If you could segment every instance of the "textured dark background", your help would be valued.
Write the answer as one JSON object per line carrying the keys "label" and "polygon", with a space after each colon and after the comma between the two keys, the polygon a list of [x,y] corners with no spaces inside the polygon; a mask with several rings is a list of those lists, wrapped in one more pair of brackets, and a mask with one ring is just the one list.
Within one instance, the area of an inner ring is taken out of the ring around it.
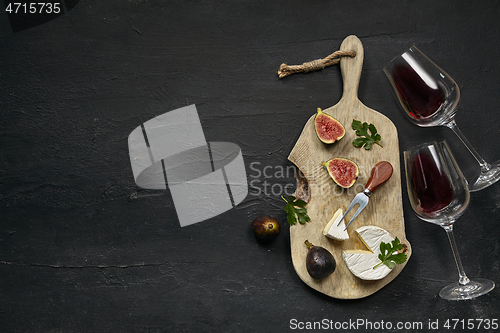
{"label": "textured dark background", "polygon": [[[498,110],[500,58],[500,2],[488,1],[143,1],[90,1],[79,1],[75,7],[56,19],[15,33],[0,3],[0,163],[0,332],[289,332],[290,320],[307,321],[323,320],[419,321],[478,318],[499,318],[499,289],[473,301],[451,302],[440,299],[437,292],[458,277],[445,232],[437,226],[418,220],[412,211],[403,185],[406,231],[414,252],[407,266],[393,282],[368,298],[350,301],[335,300],[310,289],[296,276],[290,258],[289,231],[279,193],[264,193],[264,184],[295,184],[293,173],[282,177],[274,172],[292,166],[286,159],[305,122],[318,107],[325,108],[337,103],[343,91],[339,66],[278,80],[276,72],[282,62],[297,64],[322,57],[338,49],[343,39],[354,33],[364,44],[365,58],[358,96],[366,105],[388,116],[398,127],[401,151],[423,141],[447,139],[468,178],[478,170],[473,158],[448,128],[422,129],[410,123],[399,110],[381,69],[386,62],[415,42],[457,80],[463,93],[456,123],[486,160],[499,160],[500,114]],[[129,163],[127,136],[143,120],[189,104],[196,104],[207,141],[232,141],[242,148],[249,181],[256,180],[246,200],[237,208],[202,223],[180,228],[169,191],[146,191],[136,188]],[[456,236],[467,275],[487,277],[499,282],[500,243],[499,236],[500,188],[499,184],[472,194],[470,207],[456,225]],[[257,214],[273,214],[282,223],[282,235],[270,246],[257,245],[248,227]],[[251,168],[260,169],[269,166],[268,179]]]}

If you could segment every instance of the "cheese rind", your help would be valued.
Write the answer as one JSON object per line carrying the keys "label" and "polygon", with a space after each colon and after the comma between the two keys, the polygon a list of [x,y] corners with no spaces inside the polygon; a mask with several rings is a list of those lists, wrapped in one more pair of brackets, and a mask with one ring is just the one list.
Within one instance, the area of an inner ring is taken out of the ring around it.
{"label": "cheese rind", "polygon": [[374,253],[380,254],[380,242],[391,243],[394,239],[387,231],[379,227],[375,226],[364,226],[357,229],[356,231],[365,245]]}
{"label": "cheese rind", "polygon": [[343,212],[341,208],[339,208],[325,227],[322,233],[327,237],[333,239],[342,241],[343,240],[349,239],[349,235],[345,229],[345,225],[344,221],[338,225],[343,216]]}
{"label": "cheese rind", "polygon": [[362,241],[370,251],[356,250],[347,250],[342,252],[343,258],[349,270],[356,276],[364,280],[378,280],[383,278],[389,274],[392,270],[383,264],[376,266],[381,262],[378,256],[381,253],[380,248],[380,242],[390,243],[395,239],[385,230],[375,226],[365,226],[357,229],[356,231]]}
{"label": "cheese rind", "polygon": [[378,255],[371,253],[349,253],[349,251],[342,251],[343,258],[347,265],[350,271],[356,276],[364,280],[378,280],[383,278],[388,275],[392,271],[387,266],[383,264],[373,268],[375,266],[380,262]]}

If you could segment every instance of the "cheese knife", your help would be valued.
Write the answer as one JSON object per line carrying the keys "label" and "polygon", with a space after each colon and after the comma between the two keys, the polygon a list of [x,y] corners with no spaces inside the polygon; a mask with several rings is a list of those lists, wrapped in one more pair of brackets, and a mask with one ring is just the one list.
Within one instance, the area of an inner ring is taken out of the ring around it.
{"label": "cheese knife", "polygon": [[389,162],[385,161],[381,161],[374,166],[369,179],[365,186],[365,189],[361,192],[357,194],[349,206],[342,218],[337,225],[340,225],[341,223],[352,208],[357,204],[360,204],[356,212],[347,225],[344,230],[346,230],[353,221],[361,212],[365,208],[369,201],[371,194],[383,183],[388,180],[391,176],[393,171],[393,167]]}

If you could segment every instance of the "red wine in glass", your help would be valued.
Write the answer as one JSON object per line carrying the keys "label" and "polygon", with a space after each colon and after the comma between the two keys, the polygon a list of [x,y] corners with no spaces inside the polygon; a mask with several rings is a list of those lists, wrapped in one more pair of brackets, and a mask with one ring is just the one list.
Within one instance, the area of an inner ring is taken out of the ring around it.
{"label": "red wine in glass", "polygon": [[445,126],[453,130],[477,161],[480,167],[480,173],[469,184],[470,191],[477,191],[485,188],[500,180],[500,160],[490,164],[481,157],[459,129],[454,119],[457,111],[457,106],[460,100],[460,90],[456,82],[445,72],[417,48],[412,46],[389,62],[383,69],[393,88],[396,96],[404,112],[413,123],[422,127]]}
{"label": "red wine in glass", "polygon": [[439,294],[442,298],[450,300],[458,300],[471,299],[485,294],[494,289],[495,285],[493,281],[481,278],[469,279],[465,273],[462,265],[453,233],[454,223],[466,210],[470,201],[469,189],[463,175],[446,142],[437,142],[423,144],[405,151],[404,155],[408,194],[412,208],[419,218],[427,222],[440,225],[447,233],[458,270],[458,281],[443,288]]}
{"label": "red wine in glass", "polygon": [[417,71],[410,66],[400,65],[396,65],[392,71],[392,78],[398,92],[406,106],[405,110],[409,116],[416,119],[421,118],[427,118],[435,114],[445,101],[445,96],[436,81],[431,77],[425,73],[417,73]]}
{"label": "red wine in glass", "polygon": [[412,172],[411,177],[413,184],[413,190],[414,190],[419,203],[418,207],[428,214],[431,214],[440,210],[448,206],[451,202],[453,198],[453,191],[449,181],[445,173],[430,155],[424,152],[418,152],[414,157],[412,163]]}

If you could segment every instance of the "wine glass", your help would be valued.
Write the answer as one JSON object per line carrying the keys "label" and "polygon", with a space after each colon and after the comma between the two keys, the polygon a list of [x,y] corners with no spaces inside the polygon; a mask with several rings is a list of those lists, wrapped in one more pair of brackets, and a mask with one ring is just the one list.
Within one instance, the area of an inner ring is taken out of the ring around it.
{"label": "wine glass", "polygon": [[407,51],[393,59],[383,70],[390,82],[405,113],[413,123],[422,127],[445,126],[451,129],[459,138],[479,163],[481,171],[477,178],[468,186],[471,192],[480,190],[491,185],[500,179],[500,160],[490,165],[481,157],[458,128],[454,119],[460,98],[460,89],[454,80],[416,47],[412,45]]}
{"label": "wine glass", "polygon": [[439,225],[444,228],[448,236],[459,274],[459,281],[443,288],[439,294],[442,298],[450,300],[460,300],[474,298],[486,294],[494,288],[495,282],[480,278],[470,280],[465,273],[458,252],[453,233],[454,222],[462,215],[469,205],[470,195],[466,181],[453,156],[446,141],[438,142],[434,142],[423,144],[404,152],[405,165],[408,193],[412,208],[420,219]]}

